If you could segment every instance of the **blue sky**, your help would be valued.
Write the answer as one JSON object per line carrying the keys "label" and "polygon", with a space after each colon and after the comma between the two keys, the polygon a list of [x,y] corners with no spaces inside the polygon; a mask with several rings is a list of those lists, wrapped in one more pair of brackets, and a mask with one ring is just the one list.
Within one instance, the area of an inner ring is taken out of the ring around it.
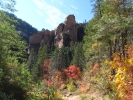
{"label": "blue sky", "polygon": [[15,7],[18,11],[14,13],[17,17],[22,19],[23,20],[27,22],[39,30],[43,29],[41,28],[52,30],[56,28],[60,23],[64,22],[65,18],[70,14],[74,14],[77,22],[82,22],[86,20],[87,21],[88,21],[93,18],[92,7],[92,2],[89,2],[92,0],[16,0],[16,4],[17,3]]}

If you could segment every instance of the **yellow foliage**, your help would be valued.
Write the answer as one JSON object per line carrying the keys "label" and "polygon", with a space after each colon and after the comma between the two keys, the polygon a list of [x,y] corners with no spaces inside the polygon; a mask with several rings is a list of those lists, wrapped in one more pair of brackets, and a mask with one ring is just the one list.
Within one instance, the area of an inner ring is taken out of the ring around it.
{"label": "yellow foliage", "polygon": [[133,90],[131,90],[131,87],[133,87],[133,58],[130,53],[131,51],[132,52],[133,50],[132,48],[132,51],[130,47],[129,50],[130,48],[130,52],[128,51],[128,55],[129,54],[131,55],[127,57],[119,57],[121,56],[117,53],[116,52],[113,56],[113,61],[109,62],[109,65],[110,63],[112,69],[115,69],[116,73],[114,78],[113,80],[115,84],[116,92],[118,96],[118,99],[116,100],[132,100],[133,94],[133,92],[130,92],[133,91]]}
{"label": "yellow foliage", "polygon": [[58,90],[57,90],[54,95],[55,98],[53,99],[61,100],[62,96],[60,91]]}

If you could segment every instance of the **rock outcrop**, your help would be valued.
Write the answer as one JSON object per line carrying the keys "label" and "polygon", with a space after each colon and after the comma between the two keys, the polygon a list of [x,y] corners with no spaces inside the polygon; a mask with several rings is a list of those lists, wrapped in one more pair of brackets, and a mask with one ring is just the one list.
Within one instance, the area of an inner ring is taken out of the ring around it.
{"label": "rock outcrop", "polygon": [[59,47],[60,49],[63,46],[69,46],[70,42],[71,41],[76,42],[77,40],[77,28],[76,24],[75,17],[74,15],[70,15],[68,16],[67,16],[64,22],[64,23],[59,24],[57,28],[56,29],[52,31],[46,30],[43,29],[42,31],[35,34],[31,36],[30,35],[29,41],[30,47],[29,45],[29,50],[30,52],[31,48],[34,48],[35,51],[38,51],[41,41],[44,40],[45,43],[49,43],[52,44],[52,43]]}
{"label": "rock outcrop", "polygon": [[71,41],[72,41],[76,42],[77,40],[77,28],[76,24],[75,17],[74,15],[68,15],[70,16],[66,17],[64,24],[64,31],[68,33],[70,35]]}

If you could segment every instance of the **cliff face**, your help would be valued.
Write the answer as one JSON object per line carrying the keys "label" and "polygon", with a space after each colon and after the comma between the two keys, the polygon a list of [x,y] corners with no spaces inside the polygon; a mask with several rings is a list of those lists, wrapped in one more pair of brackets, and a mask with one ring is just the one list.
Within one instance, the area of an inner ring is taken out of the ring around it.
{"label": "cliff face", "polygon": [[64,46],[68,46],[70,43],[70,41],[76,42],[77,40],[77,27],[75,19],[75,16],[74,15],[71,15],[67,16],[64,22],[64,23],[59,24],[57,28],[56,29],[51,31],[47,30],[44,30],[35,34],[31,36],[30,35],[29,42],[29,52],[31,48],[34,48],[35,51],[39,51],[38,50],[40,46],[41,41],[44,40],[45,43],[49,43],[52,44],[52,43],[60,48],[64,45]]}

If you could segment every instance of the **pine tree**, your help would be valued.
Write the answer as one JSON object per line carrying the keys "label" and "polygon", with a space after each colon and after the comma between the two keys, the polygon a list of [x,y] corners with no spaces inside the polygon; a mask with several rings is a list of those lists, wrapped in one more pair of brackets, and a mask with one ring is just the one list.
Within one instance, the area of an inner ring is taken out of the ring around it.
{"label": "pine tree", "polygon": [[70,64],[71,60],[71,55],[70,48],[68,47],[63,47],[59,49],[58,48],[56,49],[52,58],[51,64],[52,68],[60,70],[63,68],[67,68]]}
{"label": "pine tree", "polygon": [[37,78],[41,77],[42,73],[41,69],[42,71],[42,66],[45,60],[49,58],[49,49],[48,45],[43,42],[45,41],[42,41],[40,45],[40,47],[38,53],[38,57],[36,65],[34,66],[37,66],[33,69],[35,73],[34,74],[36,79],[39,79]]}
{"label": "pine tree", "polygon": [[31,52],[28,59],[27,64],[28,67],[30,71],[31,73],[34,68],[36,64],[37,60],[37,55],[34,51],[34,49],[31,49]]}
{"label": "pine tree", "polygon": [[84,54],[83,50],[83,46],[82,48],[83,44],[81,43],[75,43],[74,55],[73,56],[71,63],[72,64],[76,66],[81,68],[81,69],[85,68],[85,60],[84,56],[83,52]]}
{"label": "pine tree", "polygon": [[[89,21],[86,27],[86,36],[84,37],[85,45],[84,43],[85,56],[86,56],[90,59],[91,54],[96,55],[95,58],[100,61],[103,57],[111,58],[109,59],[112,60],[112,54],[115,52],[120,52],[120,55],[125,55],[125,57],[126,57],[124,49],[127,44],[131,44],[132,39],[129,37],[132,37],[132,27],[133,27],[131,23],[133,22],[132,15],[132,1],[130,0],[122,0],[124,1],[118,0],[104,0],[102,1],[96,0],[100,2],[97,4],[97,3],[94,5],[99,5],[100,6],[95,6],[96,11],[94,17],[91,21]],[[96,12],[101,12],[102,17],[101,15],[99,18],[99,13]],[[100,9],[97,8],[101,7],[100,8]]]}
{"label": "pine tree", "polygon": [[[8,16],[2,11],[0,9],[0,99],[3,100],[7,99],[8,100],[12,100],[16,99],[24,100],[26,95],[24,91],[26,91],[30,80],[30,78],[28,70],[25,64],[23,63],[25,60],[23,57],[26,52],[26,44],[22,39],[20,36],[20,33],[17,31],[16,30],[14,25],[17,21],[13,19]],[[1,1],[0,4],[0,8],[1,6],[4,10],[7,9],[11,11],[14,9],[14,4],[11,2],[15,0],[7,0],[8,2],[8,4],[7,3],[6,1]],[[8,8],[7,6],[3,5],[3,3],[8,5]],[[7,8],[4,8],[5,7]]]}

